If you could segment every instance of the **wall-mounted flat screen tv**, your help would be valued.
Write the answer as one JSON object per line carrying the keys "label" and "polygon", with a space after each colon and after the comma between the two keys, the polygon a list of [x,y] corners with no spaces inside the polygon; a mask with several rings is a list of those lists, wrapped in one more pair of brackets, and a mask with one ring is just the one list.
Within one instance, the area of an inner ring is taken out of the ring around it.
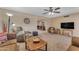
{"label": "wall-mounted flat screen tv", "polygon": [[61,23],[61,28],[66,29],[74,29],[74,22],[65,22]]}

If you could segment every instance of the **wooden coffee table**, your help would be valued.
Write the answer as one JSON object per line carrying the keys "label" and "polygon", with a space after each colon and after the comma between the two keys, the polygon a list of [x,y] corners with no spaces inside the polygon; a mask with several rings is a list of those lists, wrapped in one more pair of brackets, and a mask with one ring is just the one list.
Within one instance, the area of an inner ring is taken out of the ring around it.
{"label": "wooden coffee table", "polygon": [[28,38],[30,39],[26,39],[25,43],[26,41],[25,45],[26,49],[33,51],[36,51],[44,47],[45,49],[43,50],[47,51],[47,42],[46,42],[43,40],[39,38],[40,40],[40,42],[36,43],[33,42],[33,37]]}

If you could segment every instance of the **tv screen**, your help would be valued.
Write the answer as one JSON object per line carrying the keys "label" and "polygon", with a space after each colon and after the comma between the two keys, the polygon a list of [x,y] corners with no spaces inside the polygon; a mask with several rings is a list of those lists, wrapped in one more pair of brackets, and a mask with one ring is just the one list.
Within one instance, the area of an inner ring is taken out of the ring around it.
{"label": "tv screen", "polygon": [[74,29],[74,22],[63,22],[65,23],[61,23],[61,28],[66,29]]}

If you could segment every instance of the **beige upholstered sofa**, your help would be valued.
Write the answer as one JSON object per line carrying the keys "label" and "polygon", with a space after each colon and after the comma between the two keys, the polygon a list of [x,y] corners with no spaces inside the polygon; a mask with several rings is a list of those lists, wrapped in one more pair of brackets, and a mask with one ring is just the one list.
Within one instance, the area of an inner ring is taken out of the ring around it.
{"label": "beige upholstered sofa", "polygon": [[0,51],[16,51],[17,49],[17,44],[16,39],[11,39],[13,40],[9,40],[1,44],[0,45]]}

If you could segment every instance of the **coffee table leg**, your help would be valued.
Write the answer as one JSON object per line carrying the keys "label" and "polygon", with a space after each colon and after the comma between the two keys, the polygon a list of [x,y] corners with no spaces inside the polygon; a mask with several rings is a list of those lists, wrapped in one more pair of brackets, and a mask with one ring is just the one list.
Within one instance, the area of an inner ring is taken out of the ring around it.
{"label": "coffee table leg", "polygon": [[47,51],[47,43],[45,46],[45,51]]}

